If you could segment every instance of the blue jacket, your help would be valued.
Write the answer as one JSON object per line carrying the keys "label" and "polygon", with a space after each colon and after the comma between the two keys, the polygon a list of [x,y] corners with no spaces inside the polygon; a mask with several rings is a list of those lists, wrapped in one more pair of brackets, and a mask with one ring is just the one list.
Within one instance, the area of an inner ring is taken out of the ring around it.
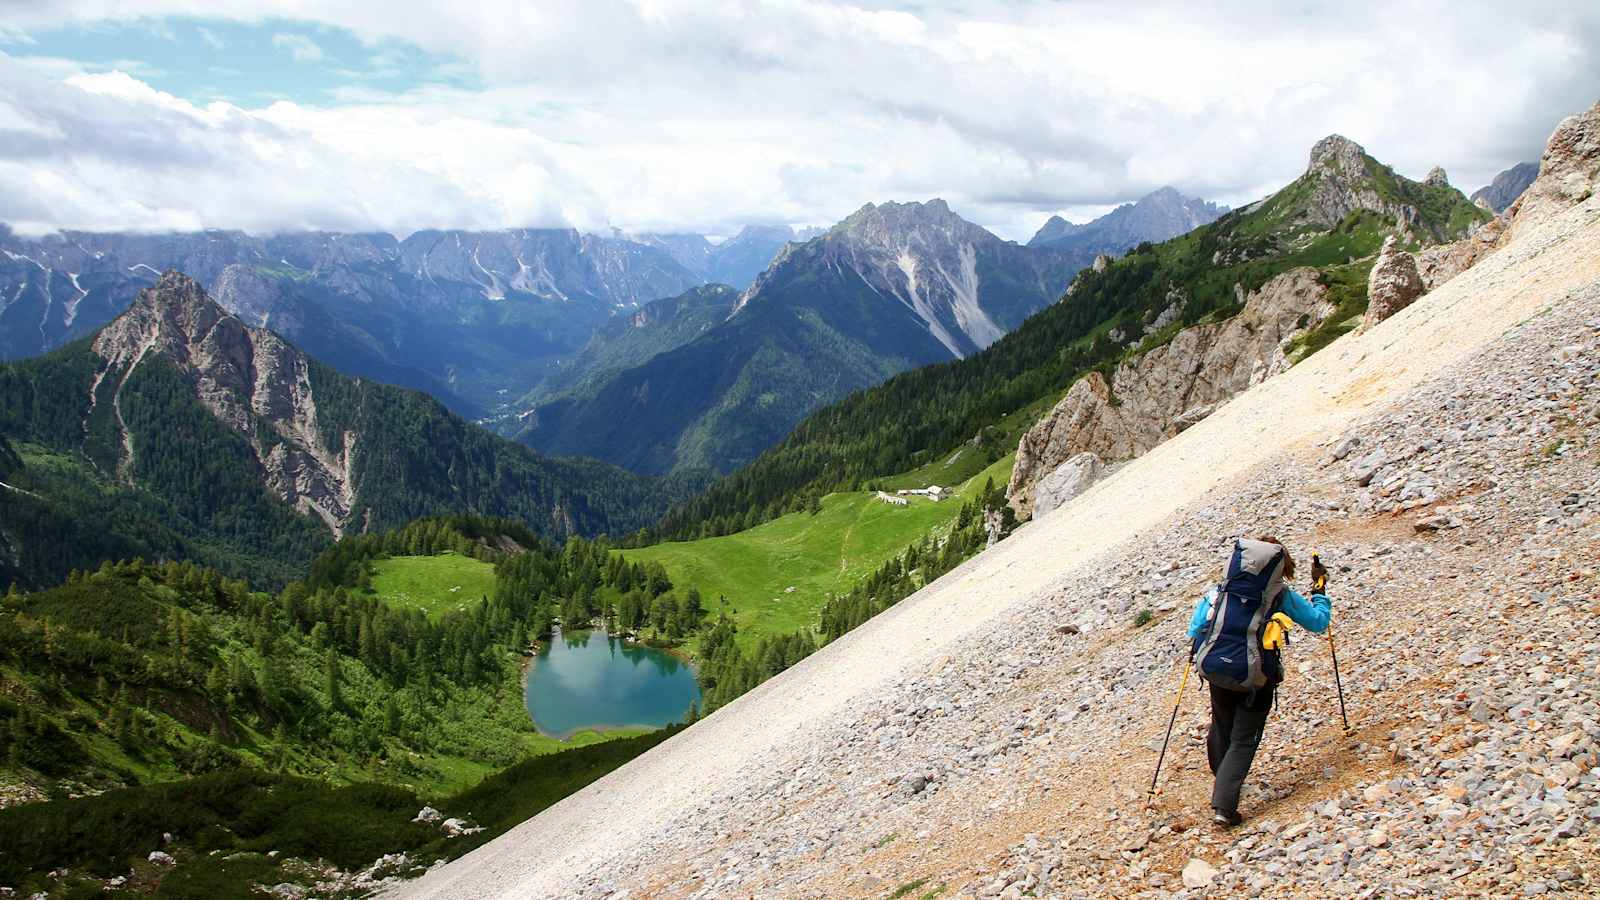
{"label": "blue jacket", "polygon": [[[1292,588],[1284,587],[1280,609],[1294,622],[1310,632],[1320,633],[1326,630],[1331,618],[1331,601],[1325,594],[1315,593],[1309,601]],[[1191,619],[1188,630],[1189,639],[1197,638],[1204,630],[1216,588],[1214,588],[1202,597]]]}

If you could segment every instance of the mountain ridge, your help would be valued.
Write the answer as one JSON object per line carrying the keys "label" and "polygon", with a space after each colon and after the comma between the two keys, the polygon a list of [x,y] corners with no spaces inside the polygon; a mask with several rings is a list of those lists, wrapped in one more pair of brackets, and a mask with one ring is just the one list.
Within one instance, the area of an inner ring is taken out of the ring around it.
{"label": "mountain ridge", "polygon": [[1058,215],[1052,216],[1028,241],[1029,246],[1069,246],[1084,254],[1116,256],[1145,241],[1166,240],[1213,221],[1228,210],[1226,206],[1187,196],[1168,185],[1149,193],[1134,202],[1121,204],[1110,212],[1086,223],[1070,223]]}
{"label": "mountain ridge", "polygon": [[1079,270],[1061,297],[979,354],[908,372],[812,413],[748,466],[721,479],[705,494],[668,514],[655,534],[662,537],[725,533],[798,507],[814,496],[911,469],[969,445],[996,456],[1010,451],[1023,430],[1091,369],[1108,375],[1120,360],[1162,347],[1186,327],[1227,320],[1243,309],[1247,297],[1278,275],[1303,265],[1316,269],[1332,307],[1315,328],[1298,337],[1302,356],[1354,327],[1365,307],[1367,271],[1387,234],[1403,235],[1409,249],[1467,235],[1490,217],[1447,183],[1405,180],[1349,139],[1334,134],[1314,144],[1303,174],[1273,194],[1165,243],[1140,245],[1121,258]]}
{"label": "mountain ridge", "polygon": [[701,280],[659,248],[562,229],[510,229],[494,232],[418,231],[400,240],[391,235],[307,232],[259,237],[235,231],[142,235],[65,232],[28,240],[0,230],[0,358],[26,358],[92,332],[125,310],[137,293],[168,268],[190,273],[221,303],[256,325],[268,324],[341,370],[428,391],[462,414],[478,419],[528,390],[560,360],[576,352],[613,311],[679,293]]}
{"label": "mountain ridge", "polygon": [[1006,242],[953,213],[944,202],[867,204],[824,233],[804,243],[790,242],[739,297],[728,319],[686,343],[612,375],[586,397],[555,400],[530,411],[521,440],[552,455],[587,455],[645,472],[701,468],[726,471],[744,463],[787,432],[806,412],[907,369],[974,353],[1055,300],[1073,271],[1067,254]]}
{"label": "mountain ridge", "polygon": [[[168,271],[100,334],[34,359],[0,364],[0,431],[23,457],[0,501],[9,511],[0,529],[0,573],[30,584],[50,583],[99,549],[108,557],[189,558],[272,586],[340,534],[392,527],[429,514],[466,512],[515,518],[547,537],[630,532],[651,522],[672,497],[690,494],[700,483],[692,477],[664,482],[589,461],[554,461],[467,422],[425,394],[342,375],[268,330],[250,326],[218,306],[192,278]],[[91,538],[85,529],[98,517],[106,534]],[[62,552],[42,552],[41,541]]]}

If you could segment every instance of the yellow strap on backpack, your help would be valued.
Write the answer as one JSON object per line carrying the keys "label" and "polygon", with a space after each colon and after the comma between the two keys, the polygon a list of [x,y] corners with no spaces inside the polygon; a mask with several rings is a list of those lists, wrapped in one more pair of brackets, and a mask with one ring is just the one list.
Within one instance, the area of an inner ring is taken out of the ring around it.
{"label": "yellow strap on backpack", "polygon": [[1284,613],[1278,612],[1273,615],[1267,624],[1263,632],[1263,648],[1269,650],[1280,650],[1288,645],[1288,636],[1293,624],[1292,620]]}

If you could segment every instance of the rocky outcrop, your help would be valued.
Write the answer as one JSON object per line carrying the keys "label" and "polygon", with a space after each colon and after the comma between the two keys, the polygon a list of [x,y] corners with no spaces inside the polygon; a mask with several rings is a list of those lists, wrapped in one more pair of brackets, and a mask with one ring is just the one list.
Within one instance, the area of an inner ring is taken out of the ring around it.
{"label": "rocky outcrop", "polygon": [[1537,172],[1523,188],[1515,182],[1528,174],[1524,163],[1499,175],[1491,186],[1473,195],[1481,201],[1498,184],[1507,192],[1516,191],[1516,199],[1504,212],[1462,240],[1425,249],[1419,256],[1417,267],[1425,288],[1430,291],[1474,265],[1485,256],[1515,239],[1521,233],[1587,199],[1600,184],[1600,102],[1585,112],[1564,119],[1550,137]]}
{"label": "rocky outcrop", "polygon": [[1315,269],[1299,268],[1280,274],[1246,297],[1245,309],[1225,322],[1185,328],[1167,343],[1120,364],[1109,382],[1096,371],[1078,380],[1056,406],[1020,439],[1007,497],[1020,516],[1035,514],[1036,485],[1069,460],[1087,452],[1107,461],[1137,456],[1203,418],[1222,402],[1289,367],[1283,346],[1292,336],[1323,321],[1334,309]]}
{"label": "rocky outcrop", "polygon": [[1416,260],[1411,254],[1398,247],[1396,236],[1390,235],[1385,241],[1369,274],[1368,291],[1368,308],[1361,327],[1366,328],[1383,321],[1410,304],[1427,290],[1418,272]]}
{"label": "rocky outcrop", "polygon": [[1501,243],[1509,242],[1539,223],[1587,199],[1600,187],[1600,102],[1584,112],[1568,117],[1559,124],[1548,141],[1540,163],[1539,174],[1507,211],[1509,226]]}
{"label": "rocky outcrop", "polygon": [[1101,477],[1105,467],[1100,458],[1093,453],[1085,452],[1072,457],[1039,480],[1032,491],[1032,515],[1037,518],[1057,508],[1086,490]]}
{"label": "rocky outcrop", "polygon": [[1437,187],[1449,187],[1449,181],[1446,171],[1442,167],[1436,166],[1430,170],[1425,178],[1423,183],[1428,186]]}
{"label": "rocky outcrop", "polygon": [[1486,222],[1465,238],[1451,243],[1435,245],[1424,249],[1416,256],[1416,268],[1425,290],[1431,291],[1472,266],[1480,259],[1498,247],[1506,223],[1504,218],[1500,217]]}
{"label": "rocky outcrop", "polygon": [[[176,272],[166,272],[152,288],[142,291],[128,311],[99,333],[91,348],[106,362],[95,384],[108,377],[118,380],[111,401],[120,408],[120,391],[134,370],[154,353],[192,378],[196,398],[219,420],[250,442],[271,491],[303,512],[314,513],[338,536],[351,515],[355,491],[351,471],[355,435],[345,432],[339,446],[329,446],[319,428],[307,357],[270,331],[252,328],[213,302],[195,280]],[[125,454],[138,452],[131,436],[124,431]]]}
{"label": "rocky outcrop", "polygon": [[1339,225],[1350,212],[1369,209],[1393,220],[1400,227],[1407,227],[1418,222],[1419,212],[1414,206],[1386,199],[1377,189],[1372,174],[1372,167],[1376,165],[1360,145],[1345,137],[1335,134],[1319,140],[1312,148],[1305,177],[1311,181],[1310,195],[1299,213],[1299,224],[1329,229]]}

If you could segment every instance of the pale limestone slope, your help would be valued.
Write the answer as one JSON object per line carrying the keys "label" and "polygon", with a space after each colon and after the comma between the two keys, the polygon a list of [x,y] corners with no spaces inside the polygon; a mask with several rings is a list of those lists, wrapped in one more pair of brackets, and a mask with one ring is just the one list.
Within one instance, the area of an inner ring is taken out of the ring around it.
{"label": "pale limestone slope", "polygon": [[[1576,289],[1600,280],[1600,199],[1594,198],[1525,232],[1514,242],[1366,334],[1345,338],[1301,365],[1250,390],[1194,427],[1135,461],[1073,501],[697,725],[477,851],[400,889],[400,895],[419,897],[540,897],[576,894],[594,868],[624,862],[683,817],[695,817],[702,799],[733,794],[731,785],[800,764],[808,741],[825,740],[833,720],[854,704],[922,674],[945,655],[981,653],[978,636],[1011,608],[1051,590],[1110,547],[1162,523],[1235,475],[1284,451],[1304,447],[1337,433],[1375,406],[1465,359],[1514,325]],[[611,868],[606,877],[623,885],[649,878],[647,870]],[[1106,523],[1115,523],[1116,536],[1108,539]]]}

